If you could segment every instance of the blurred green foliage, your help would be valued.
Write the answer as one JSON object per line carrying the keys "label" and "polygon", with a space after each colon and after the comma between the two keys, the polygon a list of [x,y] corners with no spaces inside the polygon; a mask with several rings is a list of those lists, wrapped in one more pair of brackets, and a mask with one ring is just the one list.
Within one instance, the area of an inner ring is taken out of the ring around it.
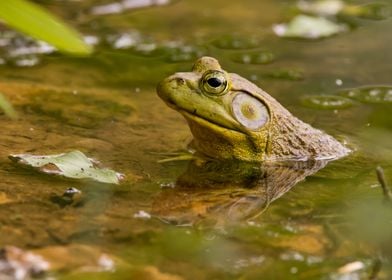
{"label": "blurred green foliage", "polygon": [[8,0],[6,1],[0,1],[0,19],[11,27],[36,39],[42,40],[56,47],[60,51],[80,55],[86,55],[92,52],[91,47],[86,44],[78,33],[47,11],[39,6],[26,0]]}

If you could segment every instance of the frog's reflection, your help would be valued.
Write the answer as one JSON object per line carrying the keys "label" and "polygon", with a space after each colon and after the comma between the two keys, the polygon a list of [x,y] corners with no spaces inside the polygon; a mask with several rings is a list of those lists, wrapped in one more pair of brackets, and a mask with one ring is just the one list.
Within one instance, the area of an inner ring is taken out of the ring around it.
{"label": "frog's reflection", "polygon": [[190,162],[186,172],[178,178],[174,188],[165,188],[155,197],[152,207],[153,214],[166,222],[177,225],[208,225],[213,227],[254,218],[262,213],[268,206],[272,202],[288,191],[299,182],[303,180],[308,176],[313,174],[326,165],[327,161],[280,162],[258,165],[235,162],[227,163],[211,161],[201,164]]}

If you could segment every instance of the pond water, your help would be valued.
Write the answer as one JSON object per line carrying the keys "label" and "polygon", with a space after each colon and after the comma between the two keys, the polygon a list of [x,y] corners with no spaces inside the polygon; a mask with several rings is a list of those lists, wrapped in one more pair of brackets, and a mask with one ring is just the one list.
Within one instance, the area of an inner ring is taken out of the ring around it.
{"label": "pond water", "polygon": [[[350,29],[328,38],[313,40],[280,38],[274,34],[272,26],[289,21],[298,13],[295,1],[252,0],[234,1],[119,1],[38,1],[76,27],[97,50],[91,57],[72,57],[59,54],[47,48],[35,48],[36,44],[15,33],[3,29],[0,44],[0,90],[14,105],[20,117],[13,121],[0,114],[0,247],[11,245],[43,255],[56,264],[50,275],[60,279],[392,279],[392,207],[384,199],[375,171],[377,166],[383,166],[386,179],[392,182],[392,96],[392,52],[391,19],[378,20],[349,15],[339,17]],[[184,119],[161,101],[154,90],[158,82],[174,72],[190,70],[195,59],[203,55],[215,56],[225,69],[248,78],[273,96],[299,118],[345,142],[354,152],[345,159],[336,161],[319,171],[327,163],[315,163],[307,167],[266,166],[258,170],[245,165],[227,166],[214,163],[204,168],[186,161],[158,162],[185,149],[192,137]],[[9,154],[55,154],[78,149],[124,175],[126,179],[118,185],[64,179],[23,168],[8,159]],[[70,186],[81,191],[79,199],[65,199],[62,195]],[[365,1],[350,1],[352,6]]]}

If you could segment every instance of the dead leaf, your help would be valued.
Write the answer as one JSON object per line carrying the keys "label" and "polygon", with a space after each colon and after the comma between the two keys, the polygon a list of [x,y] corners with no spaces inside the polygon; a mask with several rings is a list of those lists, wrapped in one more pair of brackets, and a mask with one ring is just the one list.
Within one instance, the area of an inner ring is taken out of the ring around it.
{"label": "dead leaf", "polygon": [[10,159],[20,164],[30,166],[43,173],[61,175],[68,178],[79,179],[91,179],[99,182],[106,183],[117,184],[124,178],[123,174],[114,171],[106,168],[98,168],[98,162],[85,156],[82,152],[76,150],[71,152],[53,155],[41,155],[19,154],[9,156]]}

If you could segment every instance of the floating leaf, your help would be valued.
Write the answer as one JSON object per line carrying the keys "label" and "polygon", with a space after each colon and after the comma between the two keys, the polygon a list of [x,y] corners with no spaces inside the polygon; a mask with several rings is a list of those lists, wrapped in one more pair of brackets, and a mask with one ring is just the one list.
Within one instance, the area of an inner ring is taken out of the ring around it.
{"label": "floating leaf", "polygon": [[302,104],[308,107],[318,109],[342,109],[350,107],[354,104],[353,101],[347,98],[339,96],[331,95],[312,95],[310,96],[306,96],[302,98]]}
{"label": "floating leaf", "polygon": [[3,94],[0,93],[0,110],[2,110],[5,114],[7,116],[12,119],[16,119],[17,118],[17,114],[12,105],[6,98]]}
{"label": "floating leaf", "polygon": [[97,166],[97,162],[87,157],[81,151],[72,151],[72,152],[54,155],[36,155],[24,154],[10,155],[10,159],[20,164],[21,164],[33,167],[44,173],[51,174],[61,175],[68,178],[81,179],[91,179],[99,182],[106,183],[118,184],[121,179],[123,179],[123,175],[112,170],[104,168],[100,168]]}
{"label": "floating leaf", "polygon": [[275,56],[272,52],[266,51],[260,51],[256,52],[251,52],[233,55],[232,60],[239,63],[248,64],[265,64],[273,62],[275,60]]}
{"label": "floating leaf", "polygon": [[276,79],[289,80],[294,81],[303,80],[304,78],[304,74],[302,70],[298,69],[278,69],[265,73],[263,76],[270,78]]}
{"label": "floating leaf", "polygon": [[364,103],[392,103],[392,87],[388,86],[376,86],[372,87],[363,87],[351,89],[348,89],[340,92],[341,95]]}
{"label": "floating leaf", "polygon": [[338,33],[346,31],[348,29],[347,25],[343,24],[339,24],[325,18],[321,17],[316,17],[304,15],[298,15],[290,23],[284,24],[279,24],[274,26],[273,30],[277,36],[282,37],[300,38],[309,39],[316,39],[331,36]]}
{"label": "floating leaf", "polygon": [[143,43],[139,44],[132,48],[131,52],[135,55],[143,57],[159,57],[164,56],[167,50],[164,46],[157,45],[156,43],[152,42],[148,43]]}
{"label": "floating leaf", "polygon": [[226,36],[221,38],[220,38],[213,41],[212,43],[215,47],[223,49],[247,49],[256,48],[260,46],[260,41],[253,37],[246,37],[230,36]]}
{"label": "floating leaf", "polygon": [[166,61],[175,63],[180,62],[190,62],[195,60],[199,57],[204,53],[203,51],[191,46],[183,46],[179,47],[173,48],[168,48],[167,52],[168,54]]}
{"label": "floating leaf", "polygon": [[6,1],[0,1],[0,18],[6,23],[12,27],[37,39],[45,41],[53,45],[61,51],[82,55],[90,54],[91,49],[74,30],[42,8],[37,5],[24,0],[8,0]]}

